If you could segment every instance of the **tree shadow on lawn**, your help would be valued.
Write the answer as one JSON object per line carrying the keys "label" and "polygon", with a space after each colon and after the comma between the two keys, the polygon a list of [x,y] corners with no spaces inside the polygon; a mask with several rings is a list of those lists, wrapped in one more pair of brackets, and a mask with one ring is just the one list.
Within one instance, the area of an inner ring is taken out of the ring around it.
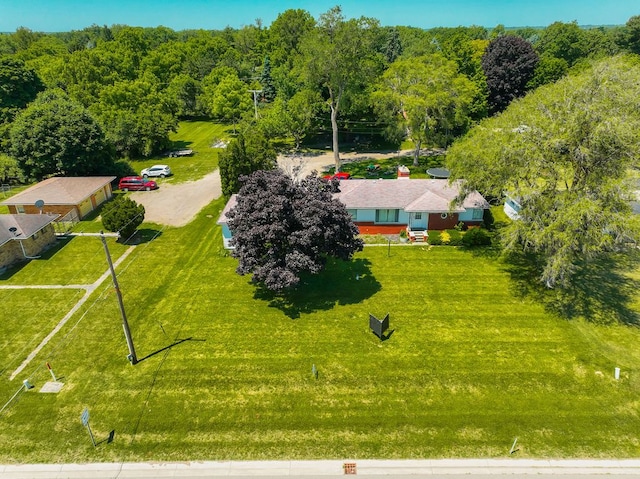
{"label": "tree shadow on lawn", "polygon": [[130,245],[138,245],[142,244],[147,243],[157,238],[162,235],[162,231],[157,229],[149,228],[140,228],[129,238],[125,240],[119,239],[118,238],[118,242],[123,244]]}
{"label": "tree shadow on lawn", "polygon": [[357,304],[372,296],[381,289],[381,285],[372,274],[370,269],[371,263],[366,259],[356,259],[349,261],[329,260],[325,269],[319,275],[310,275],[303,277],[297,288],[283,293],[276,293],[259,286],[253,298],[269,302],[269,306],[280,310],[291,319],[298,319],[301,314],[305,314],[320,310],[330,310],[336,305]]}
{"label": "tree shadow on lawn", "polygon": [[601,324],[619,323],[636,326],[640,326],[640,317],[637,311],[632,309],[632,301],[640,286],[640,282],[624,274],[640,266],[640,256],[636,251],[629,254],[618,254],[602,257],[595,261],[577,264],[570,286],[563,288],[548,289],[540,280],[542,269],[541,259],[533,255],[511,254],[503,260],[504,268],[510,275],[513,281],[515,294],[522,297],[530,297],[544,305],[546,309],[559,315],[566,320],[582,317],[591,322]]}

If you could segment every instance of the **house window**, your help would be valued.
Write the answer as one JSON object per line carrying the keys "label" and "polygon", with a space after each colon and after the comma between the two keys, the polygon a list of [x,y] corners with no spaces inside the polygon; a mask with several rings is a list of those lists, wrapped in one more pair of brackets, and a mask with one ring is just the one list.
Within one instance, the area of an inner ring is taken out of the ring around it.
{"label": "house window", "polygon": [[448,214],[446,213],[441,213],[441,215],[440,215],[442,219],[446,219],[448,218]]}
{"label": "house window", "polygon": [[356,221],[357,219],[357,210],[355,209],[348,209],[347,211],[351,217],[353,221]]}
{"label": "house window", "polygon": [[32,236],[32,237],[35,241],[36,238],[37,240],[38,234],[36,231]]}
{"label": "house window", "polygon": [[376,211],[376,223],[398,223],[399,211],[398,209],[380,209]]}
{"label": "house window", "polygon": [[22,214],[25,213],[24,206],[22,205],[17,205],[16,207],[18,214]]}
{"label": "house window", "polygon": [[421,220],[422,218],[422,213],[420,212],[416,212],[414,218],[417,220]]}
{"label": "house window", "polygon": [[472,219],[475,220],[482,220],[483,218],[483,212],[485,212],[481,209],[474,209],[472,213]]}

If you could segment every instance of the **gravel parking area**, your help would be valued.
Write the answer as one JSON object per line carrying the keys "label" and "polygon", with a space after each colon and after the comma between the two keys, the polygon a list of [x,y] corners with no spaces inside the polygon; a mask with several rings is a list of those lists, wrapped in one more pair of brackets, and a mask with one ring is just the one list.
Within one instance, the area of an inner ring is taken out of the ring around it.
{"label": "gravel parking area", "polygon": [[145,221],[179,227],[188,224],[197,214],[200,210],[212,201],[222,195],[219,171],[217,170],[199,180],[177,184],[164,183],[157,190],[132,192],[129,197],[145,207]]}
{"label": "gravel parking area", "polygon": [[[178,184],[162,183],[158,190],[133,192],[129,195],[133,200],[145,207],[145,221],[166,225],[178,227],[188,224],[203,207],[222,195],[219,171],[217,170],[199,180]],[[302,155],[282,155],[278,157],[278,163],[286,172],[291,172],[293,167],[297,165],[301,166],[301,176],[305,176],[315,170],[321,173],[334,165],[333,154],[329,153]],[[341,159],[346,162],[368,159],[387,158],[391,156],[411,156],[410,150],[387,153],[341,153]]]}

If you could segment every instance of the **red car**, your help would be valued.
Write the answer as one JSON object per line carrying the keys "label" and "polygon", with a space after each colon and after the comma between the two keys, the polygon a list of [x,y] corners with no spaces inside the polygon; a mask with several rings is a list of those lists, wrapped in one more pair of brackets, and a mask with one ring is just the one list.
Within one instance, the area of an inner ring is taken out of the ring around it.
{"label": "red car", "polygon": [[346,180],[350,179],[350,174],[346,172],[339,172],[332,175],[326,175],[322,178],[330,180],[333,179],[342,180]]}
{"label": "red car", "polygon": [[144,190],[148,191],[153,190],[158,188],[156,181],[149,180],[139,176],[130,176],[128,177],[124,177],[120,179],[118,188],[123,191],[133,191]]}

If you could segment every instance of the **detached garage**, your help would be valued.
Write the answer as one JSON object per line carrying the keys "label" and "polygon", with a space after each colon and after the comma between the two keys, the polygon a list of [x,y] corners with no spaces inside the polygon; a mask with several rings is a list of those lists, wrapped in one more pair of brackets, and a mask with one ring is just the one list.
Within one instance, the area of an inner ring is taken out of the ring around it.
{"label": "detached garage", "polygon": [[11,214],[31,214],[46,213],[58,215],[67,220],[80,220],[92,212],[100,205],[112,197],[111,182],[116,178],[112,176],[101,176],[99,177],[56,177],[47,179],[0,203],[7,206]]}

